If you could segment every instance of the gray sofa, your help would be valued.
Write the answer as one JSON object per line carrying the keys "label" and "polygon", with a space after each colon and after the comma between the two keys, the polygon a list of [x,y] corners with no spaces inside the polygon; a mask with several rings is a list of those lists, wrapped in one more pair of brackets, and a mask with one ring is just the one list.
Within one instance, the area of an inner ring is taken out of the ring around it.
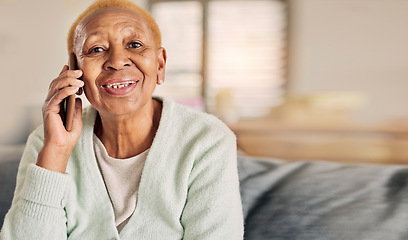
{"label": "gray sofa", "polygon": [[[333,239],[379,240],[408,239],[408,167],[404,166],[364,165],[349,165],[321,162],[287,162],[271,159],[263,159],[239,155],[238,160],[238,165],[245,222],[245,239],[251,240],[278,239],[324,240]],[[24,146],[15,146],[0,149],[0,214],[1,224],[10,205],[14,189],[18,164]]]}
{"label": "gray sofa", "polygon": [[10,206],[13,195],[14,190],[16,181],[16,177],[19,161],[21,157],[23,151],[24,145],[17,145],[15,146],[8,146],[0,147],[0,227],[2,226],[4,217],[8,210]]}

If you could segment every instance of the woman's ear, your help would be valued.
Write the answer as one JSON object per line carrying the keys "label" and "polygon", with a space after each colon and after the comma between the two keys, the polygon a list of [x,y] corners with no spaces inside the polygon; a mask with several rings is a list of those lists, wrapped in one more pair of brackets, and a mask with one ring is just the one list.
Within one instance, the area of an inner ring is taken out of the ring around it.
{"label": "woman's ear", "polygon": [[160,47],[157,51],[158,64],[157,79],[157,84],[162,85],[160,84],[164,83],[165,77],[165,71],[167,56],[166,50],[162,47]]}

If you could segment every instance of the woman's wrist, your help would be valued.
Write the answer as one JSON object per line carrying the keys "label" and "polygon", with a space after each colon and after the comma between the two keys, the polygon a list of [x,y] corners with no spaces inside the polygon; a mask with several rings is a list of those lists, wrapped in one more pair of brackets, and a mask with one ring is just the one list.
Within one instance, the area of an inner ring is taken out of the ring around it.
{"label": "woman's wrist", "polygon": [[72,148],[57,146],[47,144],[43,144],[45,145],[40,149],[38,156],[36,165],[45,169],[57,172],[64,173],[66,169],[68,161],[72,151]]}

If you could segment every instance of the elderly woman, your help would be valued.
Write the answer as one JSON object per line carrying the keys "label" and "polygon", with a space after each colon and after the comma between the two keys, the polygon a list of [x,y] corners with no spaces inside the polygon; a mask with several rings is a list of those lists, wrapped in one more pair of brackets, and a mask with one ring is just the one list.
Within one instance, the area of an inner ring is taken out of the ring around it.
{"label": "elderly woman", "polygon": [[[0,239],[195,239],[199,240],[208,239],[242,239],[243,223],[237,171],[235,137],[228,128],[213,116],[191,110],[165,98],[152,98],[156,86],[164,81],[165,74],[166,52],[161,46],[160,32],[153,18],[145,10],[126,0],[102,0],[96,2],[85,11],[72,26],[68,39],[68,50],[76,55],[78,70],[69,70],[65,65],[58,77],[52,81],[43,108],[44,125],[30,135],[19,167],[16,190],[11,208],[6,217]],[[61,102],[68,96],[77,92],[81,87],[92,106],[82,110],[81,101],[77,99],[72,131],[66,131],[59,113]]]}

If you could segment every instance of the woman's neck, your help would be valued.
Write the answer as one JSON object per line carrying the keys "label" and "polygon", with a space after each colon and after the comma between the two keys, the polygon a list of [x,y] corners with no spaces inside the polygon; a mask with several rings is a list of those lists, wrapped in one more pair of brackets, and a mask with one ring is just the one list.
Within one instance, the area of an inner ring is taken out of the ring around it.
{"label": "woman's neck", "polygon": [[139,111],[131,114],[118,116],[114,115],[104,114],[102,117],[99,113],[95,125],[95,133],[104,145],[109,155],[114,158],[123,159],[135,156],[149,149],[152,143],[159,125],[159,123],[161,116],[162,104],[155,100],[153,100]]}

